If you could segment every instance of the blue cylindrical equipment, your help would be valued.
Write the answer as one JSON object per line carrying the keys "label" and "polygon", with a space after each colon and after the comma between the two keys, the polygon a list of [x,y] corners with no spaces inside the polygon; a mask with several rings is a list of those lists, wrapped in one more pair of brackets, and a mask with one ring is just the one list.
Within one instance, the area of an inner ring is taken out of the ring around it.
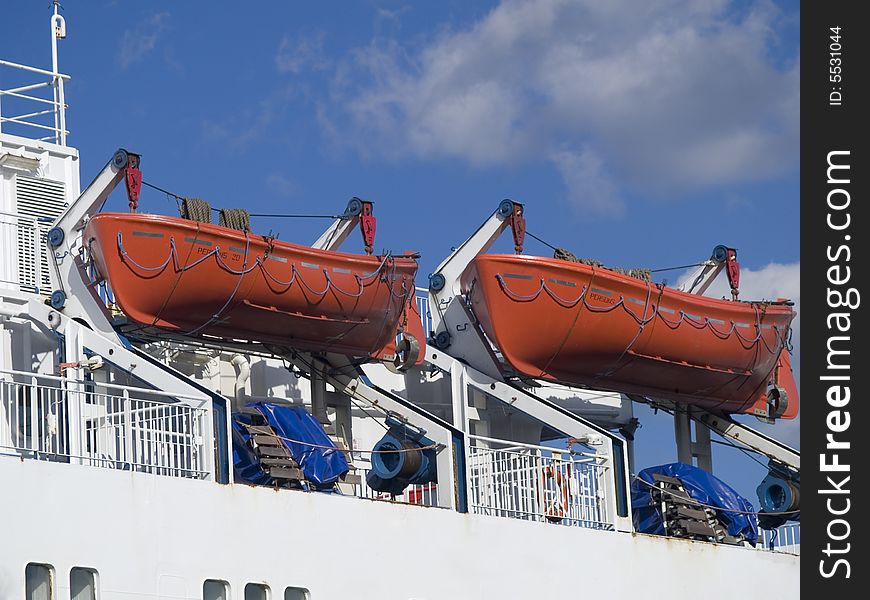
{"label": "blue cylindrical equipment", "polygon": [[771,463],[769,472],[759,485],[756,490],[760,505],[760,511],[758,515],[759,526],[765,529],[773,529],[780,526],[789,521],[800,521],[800,484],[799,473],[789,471]]}
{"label": "blue cylindrical equipment", "polygon": [[424,437],[425,432],[412,429],[400,422],[388,419],[387,424],[392,426],[380,441],[374,445],[371,463],[371,469],[366,477],[367,485],[374,490],[395,495],[401,494],[408,485],[429,483],[437,481],[436,472],[436,459],[432,441]]}
{"label": "blue cylindrical equipment", "polygon": [[799,488],[791,482],[776,476],[773,474],[768,474],[762,481],[757,489],[757,493],[760,503],[763,512],[770,512],[779,513],[797,510],[799,503]]}

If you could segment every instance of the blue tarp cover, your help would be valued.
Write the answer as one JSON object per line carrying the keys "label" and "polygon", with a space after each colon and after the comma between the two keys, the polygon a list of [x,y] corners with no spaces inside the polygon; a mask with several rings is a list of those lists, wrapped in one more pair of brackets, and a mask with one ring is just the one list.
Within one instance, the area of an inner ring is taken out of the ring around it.
{"label": "blue tarp cover", "polygon": [[256,456],[251,448],[247,443],[251,436],[236,420],[237,415],[231,420],[232,428],[233,468],[235,481],[242,481],[259,485],[269,485],[272,481],[271,477],[262,470]]}
{"label": "blue tarp cover", "polygon": [[[324,431],[320,423],[301,406],[291,406],[279,405],[267,402],[256,402],[246,405],[259,411],[275,431],[300,466],[307,481],[317,486],[330,487],[350,469],[343,453],[336,448],[333,442]],[[245,417],[237,414],[236,418]]]}
{"label": "blue tarp cover", "polygon": [[[728,509],[753,513],[754,509],[751,503],[718,478],[699,468],[684,463],[673,463],[643,469],[636,477],[650,484],[655,484],[653,477],[655,473],[680,479],[684,487],[691,497],[701,503],[721,509]],[[661,535],[665,533],[658,505],[653,504],[651,496],[651,488],[640,481],[632,481],[632,505],[634,525],[638,532]],[[742,514],[717,510],[718,517],[726,527],[729,535],[735,536],[742,533],[753,546],[758,540],[758,529],[756,517],[751,514]]]}

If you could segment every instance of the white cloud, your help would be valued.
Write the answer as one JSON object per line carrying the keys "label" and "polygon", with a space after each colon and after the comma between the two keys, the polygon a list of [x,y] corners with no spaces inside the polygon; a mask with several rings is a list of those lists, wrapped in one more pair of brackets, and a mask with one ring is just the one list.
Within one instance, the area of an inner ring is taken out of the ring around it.
{"label": "white cloud", "polygon": [[[793,364],[799,384],[800,310],[800,262],[787,264],[771,263],[758,270],[754,270],[743,267],[740,271],[740,300],[775,300],[779,298],[786,298],[794,301],[794,308],[797,314],[792,323],[792,343],[794,347]],[[730,297],[730,288],[724,274],[720,274],[705,294],[711,297]]]}
{"label": "white cloud", "polygon": [[155,48],[159,38],[167,29],[170,16],[168,12],[161,12],[153,15],[149,18],[142,21],[134,28],[125,30],[121,40],[118,62],[122,69],[126,69],[130,66],[142,60]]}
{"label": "white cloud", "polygon": [[577,207],[582,207],[597,214],[611,216],[621,216],[624,212],[624,203],[619,197],[614,183],[606,174],[602,159],[590,149],[587,148],[578,153],[564,151],[556,153],[551,157],[562,177],[568,189],[569,197]]}
{"label": "white cloud", "polygon": [[[760,269],[740,268],[740,299],[763,300],[774,300],[779,297],[793,299],[797,309],[800,301],[800,262],[784,264],[772,262]],[[726,296],[730,299],[730,289],[727,279],[723,274],[714,280],[706,295],[713,297]],[[688,277],[684,275],[680,280],[681,284]]]}
{"label": "white cloud", "polygon": [[[773,5],[760,0],[743,12],[726,1],[659,0],[654,2],[579,0],[506,0],[467,29],[443,33],[413,51],[392,40],[378,39],[351,54],[336,71],[330,107],[319,116],[361,153],[395,159],[405,157],[458,159],[479,167],[550,161],[563,176],[571,200],[586,210],[617,216],[612,204],[576,192],[578,180],[603,179],[597,165],[608,165],[613,197],[618,195],[614,179],[647,191],[671,194],[717,184],[749,181],[775,176],[796,165],[798,141],[799,71],[797,56],[785,70],[771,63],[767,45],[775,43],[779,14]],[[585,164],[581,177],[567,166]],[[583,148],[573,157],[564,153],[564,148]]]}
{"label": "white cloud", "polygon": [[231,153],[239,152],[246,149],[269,132],[275,125],[287,108],[288,100],[298,93],[293,86],[286,86],[274,91],[258,101],[251,103],[239,112],[217,121],[204,118],[201,123],[201,130],[203,138],[211,144],[220,144],[223,149]]}
{"label": "white cloud", "polygon": [[265,186],[267,190],[281,197],[290,197],[296,194],[298,188],[296,184],[286,177],[280,174],[270,174],[265,181]]}
{"label": "white cloud", "polygon": [[321,70],[327,68],[330,64],[323,52],[324,32],[319,32],[313,35],[298,37],[286,35],[281,39],[275,58],[275,65],[279,72],[297,74],[305,70]]}

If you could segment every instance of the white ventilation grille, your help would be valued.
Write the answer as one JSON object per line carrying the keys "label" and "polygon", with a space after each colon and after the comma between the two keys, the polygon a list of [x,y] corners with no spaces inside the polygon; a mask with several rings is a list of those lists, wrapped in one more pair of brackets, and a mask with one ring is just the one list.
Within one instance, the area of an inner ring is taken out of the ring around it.
{"label": "white ventilation grille", "polygon": [[53,223],[68,205],[65,199],[65,185],[61,182],[17,175],[15,180],[18,221],[18,268],[19,280],[22,290],[34,291],[38,288],[40,292],[48,294],[52,292],[49,272],[49,253],[46,247],[46,236]]}

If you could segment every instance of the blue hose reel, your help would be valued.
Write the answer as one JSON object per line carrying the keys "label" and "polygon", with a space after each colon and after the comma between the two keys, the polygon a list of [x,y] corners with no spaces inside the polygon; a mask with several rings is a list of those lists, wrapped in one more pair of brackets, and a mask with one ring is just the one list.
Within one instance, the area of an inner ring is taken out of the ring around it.
{"label": "blue hose reel", "polygon": [[366,477],[367,485],[375,491],[399,495],[411,484],[423,484],[437,482],[435,442],[425,437],[425,431],[403,422],[389,414],[385,421],[389,431],[374,445],[371,461],[371,469]]}
{"label": "blue hose reel", "polygon": [[800,521],[800,480],[798,474],[789,472],[770,463],[768,475],[761,481],[756,491],[760,502],[759,524],[762,528],[771,529],[779,526],[789,521]]}

